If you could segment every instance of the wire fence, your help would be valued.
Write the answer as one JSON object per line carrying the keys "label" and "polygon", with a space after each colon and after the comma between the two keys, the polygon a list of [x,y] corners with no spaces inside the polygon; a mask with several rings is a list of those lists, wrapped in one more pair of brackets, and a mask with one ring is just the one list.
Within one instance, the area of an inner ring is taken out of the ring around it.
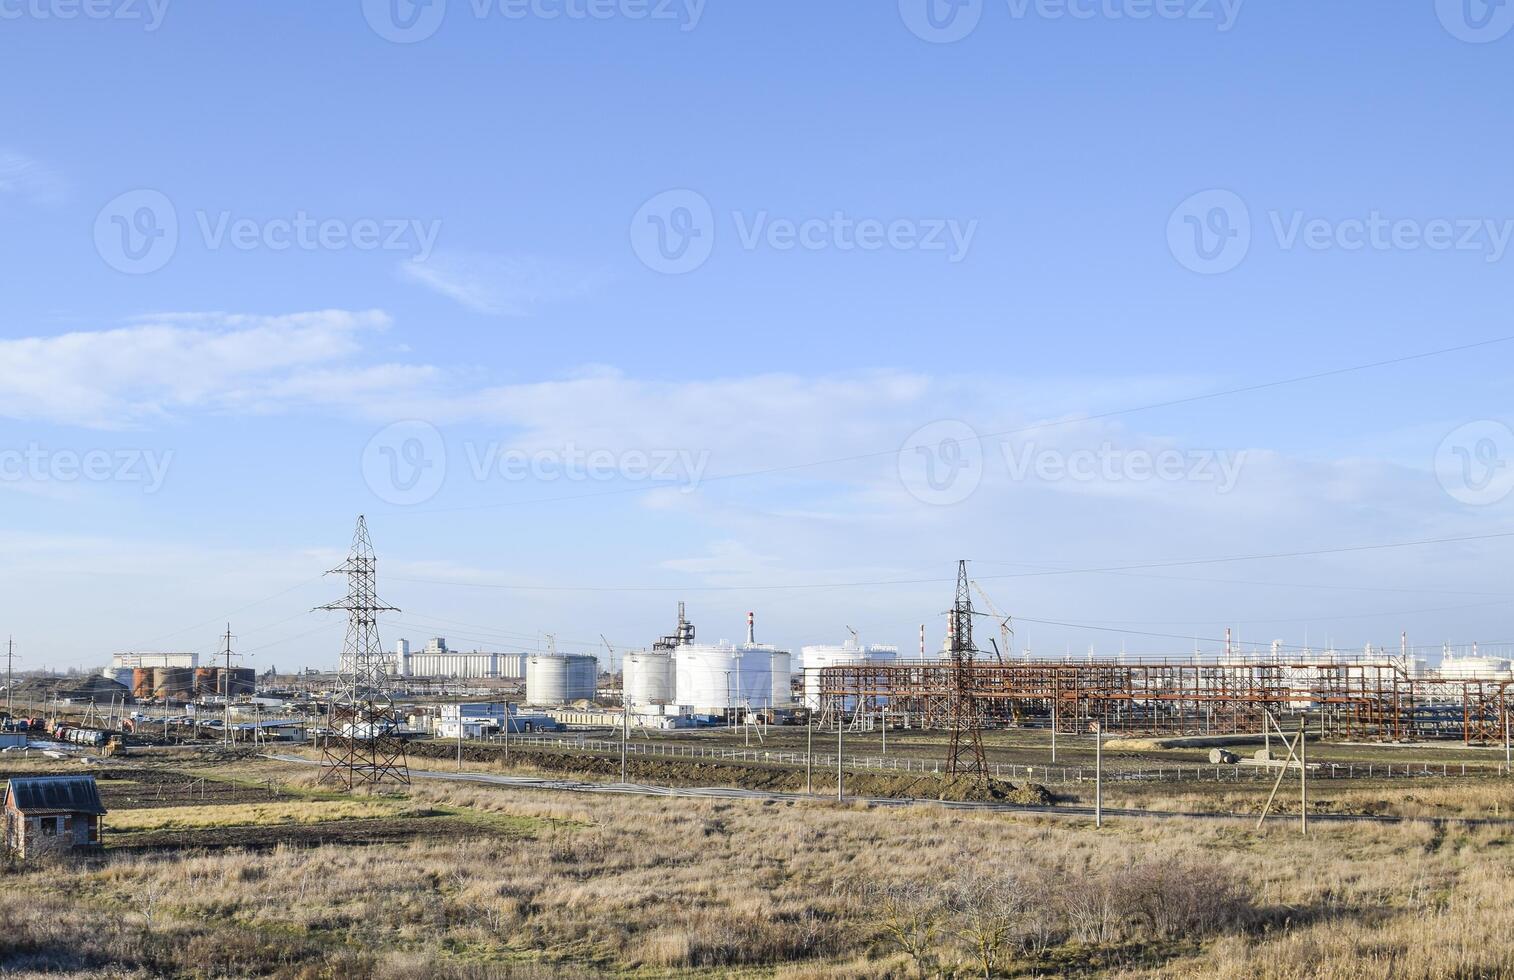
{"label": "wire fence", "polygon": [[[1275,779],[1279,769],[1286,767],[1297,772],[1297,762],[1142,766],[1118,763],[1102,767],[1105,782],[1193,782],[1238,783]],[[835,769],[837,755],[747,748],[728,748],[634,741],[625,744],[626,754],[648,758],[701,759],[730,762]],[[1502,774],[1503,767],[1461,763],[1408,763],[1308,763],[1307,770],[1311,779],[1462,778]],[[1002,780],[1057,785],[1092,783],[1096,778],[1095,766],[1034,765],[989,763],[989,775]],[[901,756],[861,756],[845,754],[842,767],[848,771],[900,774],[941,775],[945,764],[940,760]],[[508,736],[490,736],[489,743],[616,755],[622,751],[622,741],[520,734]]]}

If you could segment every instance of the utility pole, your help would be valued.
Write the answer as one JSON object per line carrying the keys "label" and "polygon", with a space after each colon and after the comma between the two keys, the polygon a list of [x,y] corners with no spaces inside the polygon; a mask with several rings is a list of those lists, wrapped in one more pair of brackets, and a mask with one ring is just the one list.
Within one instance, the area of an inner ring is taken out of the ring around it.
{"label": "utility pole", "polygon": [[1054,692],[1052,703],[1052,709],[1051,716],[1052,720],[1051,727],[1051,764],[1057,763],[1057,739],[1058,717],[1058,702]]}
{"label": "utility pole", "polygon": [[837,802],[844,802],[844,775],[843,762],[844,740],[844,728],[842,712],[838,710],[837,722]]}
{"label": "utility pole", "polygon": [[1301,810],[1300,814],[1301,820],[1301,834],[1307,835],[1308,830],[1307,815],[1307,774],[1306,751],[1306,727],[1304,718],[1301,714],[1299,722],[1299,733],[1298,737],[1299,747]]}
{"label": "utility pole", "polygon": [[223,742],[229,745],[232,741],[231,732],[231,660],[234,655],[232,651],[232,635],[229,622],[223,638],[224,667],[219,684],[223,698]]}
{"label": "utility pole", "polygon": [[1102,827],[1102,722],[1095,722],[1096,756],[1096,798],[1095,803],[1096,829]]}
{"label": "utility pole", "polygon": [[13,676],[14,644],[13,637],[9,637],[7,647],[7,673],[6,706],[7,717],[13,721],[14,717],[12,707]]}
{"label": "utility pole", "polygon": [[457,748],[457,763],[458,771],[462,772],[463,766],[463,725],[462,704],[458,703],[458,721]]}
{"label": "utility pole", "polygon": [[630,703],[623,679],[622,684],[623,718],[621,754],[621,784],[628,783],[627,762],[628,746],[630,731],[629,719],[630,713]]}
{"label": "utility pole", "polygon": [[813,709],[807,718],[806,778],[806,795],[813,795],[813,750],[814,716]]}

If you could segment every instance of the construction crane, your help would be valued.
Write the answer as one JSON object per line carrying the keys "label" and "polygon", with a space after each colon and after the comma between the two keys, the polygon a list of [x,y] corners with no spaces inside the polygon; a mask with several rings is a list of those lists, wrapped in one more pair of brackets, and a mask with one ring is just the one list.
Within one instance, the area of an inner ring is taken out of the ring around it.
{"label": "construction crane", "polygon": [[1006,652],[1013,654],[1012,645],[1013,631],[1011,617],[1001,612],[980,585],[974,580],[973,585],[983,599],[990,612],[992,618],[998,621],[1003,647],[995,644],[996,654],[1000,664],[1004,663]]}

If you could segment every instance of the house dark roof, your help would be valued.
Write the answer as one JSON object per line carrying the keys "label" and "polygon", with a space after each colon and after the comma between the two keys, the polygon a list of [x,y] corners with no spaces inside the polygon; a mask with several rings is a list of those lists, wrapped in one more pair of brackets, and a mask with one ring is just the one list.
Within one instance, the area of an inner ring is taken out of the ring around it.
{"label": "house dark roof", "polygon": [[9,780],[6,795],[7,805],[13,800],[16,808],[25,812],[62,811],[102,815],[107,812],[103,806],[94,777],[90,776],[51,776],[47,777],[16,777]]}

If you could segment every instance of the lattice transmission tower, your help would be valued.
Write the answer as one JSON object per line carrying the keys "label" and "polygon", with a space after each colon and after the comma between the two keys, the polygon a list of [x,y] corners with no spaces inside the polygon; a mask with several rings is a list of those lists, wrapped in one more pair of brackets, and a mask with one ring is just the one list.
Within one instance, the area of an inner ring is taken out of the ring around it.
{"label": "lattice transmission tower", "polygon": [[969,774],[978,782],[987,782],[988,774],[981,737],[983,717],[976,691],[974,663],[976,652],[973,637],[973,610],[966,560],[959,562],[959,571],[954,605],[948,614],[950,673],[947,702],[947,720],[951,735],[946,769],[949,775]]}
{"label": "lattice transmission tower", "polygon": [[376,559],[364,516],[359,516],[348,560],[326,574],[347,576],[349,592],[344,599],[318,607],[316,611],[345,611],[348,615],[348,626],[339,669],[338,688],[333,696],[328,734],[324,743],[321,782],[339,783],[348,789],[391,781],[409,785],[410,781],[403,740],[398,737],[398,716],[389,692],[392,659],[380,642],[376,617],[381,613],[400,611],[379,601],[376,591]]}

